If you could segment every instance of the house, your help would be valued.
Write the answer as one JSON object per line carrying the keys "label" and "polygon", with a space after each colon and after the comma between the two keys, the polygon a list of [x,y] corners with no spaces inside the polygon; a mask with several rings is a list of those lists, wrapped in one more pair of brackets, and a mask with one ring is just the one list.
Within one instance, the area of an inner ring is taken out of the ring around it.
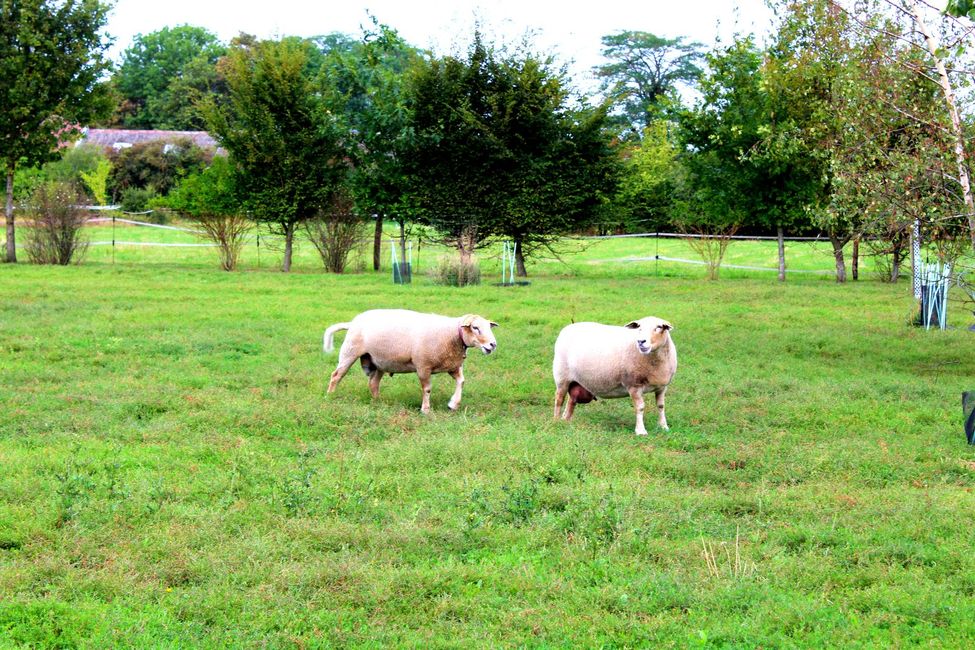
{"label": "house", "polygon": [[118,151],[141,143],[161,141],[165,142],[164,151],[168,152],[180,140],[188,139],[202,149],[222,153],[216,140],[204,131],[136,130],[83,128],[82,137],[76,144],[91,144]]}

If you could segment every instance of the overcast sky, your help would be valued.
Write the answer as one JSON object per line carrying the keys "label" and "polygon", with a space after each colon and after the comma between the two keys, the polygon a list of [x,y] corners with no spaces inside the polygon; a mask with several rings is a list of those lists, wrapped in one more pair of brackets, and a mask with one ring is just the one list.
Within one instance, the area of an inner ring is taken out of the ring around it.
{"label": "overcast sky", "polygon": [[491,2],[471,0],[328,0],[312,1],[290,0],[237,1],[227,0],[117,0],[106,31],[117,40],[111,52],[116,60],[137,34],[146,34],[168,26],[187,24],[207,28],[225,42],[242,31],[262,37],[319,35],[337,31],[359,36],[360,26],[368,23],[368,12],[397,31],[409,42],[440,54],[465,50],[476,19],[493,40],[515,44],[529,31],[533,32],[536,49],[556,55],[560,61],[568,63],[579,86],[591,85],[590,68],[602,62],[600,37],[622,30],[644,30],[667,38],[680,36],[711,46],[719,39],[727,43],[736,32],[767,35],[772,16],[762,0],[592,0],[583,3],[549,0],[495,0]]}

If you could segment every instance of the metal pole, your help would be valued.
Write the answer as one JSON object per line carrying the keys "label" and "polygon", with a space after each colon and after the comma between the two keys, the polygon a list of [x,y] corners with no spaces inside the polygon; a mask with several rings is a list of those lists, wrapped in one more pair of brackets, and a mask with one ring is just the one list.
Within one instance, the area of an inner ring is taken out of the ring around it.
{"label": "metal pole", "polygon": [[115,232],[116,220],[116,215],[113,214],[112,219],[112,265],[115,266],[115,256],[116,236]]}

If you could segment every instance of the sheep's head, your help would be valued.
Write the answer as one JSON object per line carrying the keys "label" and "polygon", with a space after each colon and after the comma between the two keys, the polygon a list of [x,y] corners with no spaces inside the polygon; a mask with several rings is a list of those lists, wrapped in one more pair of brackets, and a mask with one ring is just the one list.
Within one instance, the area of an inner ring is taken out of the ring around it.
{"label": "sheep's head", "polygon": [[492,328],[499,327],[497,323],[488,320],[478,315],[469,314],[462,317],[460,321],[460,331],[462,339],[466,347],[480,347],[484,354],[489,354],[495,350],[497,346],[496,340],[492,332]]}
{"label": "sheep's head", "polygon": [[640,353],[646,355],[666,344],[669,339],[669,333],[674,327],[668,322],[658,318],[652,317],[648,317],[628,323],[625,327],[636,331],[635,342]]}

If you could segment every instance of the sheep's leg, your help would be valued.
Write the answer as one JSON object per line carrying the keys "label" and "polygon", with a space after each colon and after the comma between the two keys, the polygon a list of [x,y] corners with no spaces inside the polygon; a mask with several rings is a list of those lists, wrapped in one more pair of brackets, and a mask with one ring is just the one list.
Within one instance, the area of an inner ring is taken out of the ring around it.
{"label": "sheep's leg", "polygon": [[379,385],[384,373],[382,370],[375,369],[369,378],[369,387],[373,398],[378,398],[379,394]]}
{"label": "sheep's leg", "polygon": [[336,369],[332,374],[328,387],[327,392],[330,393],[334,392],[337,385],[345,375],[353,364],[358,359],[358,355],[351,355],[347,356],[340,353],[340,358],[339,363]]}
{"label": "sheep's leg", "polygon": [[665,413],[665,399],[666,387],[665,387],[656,391],[656,404],[658,412],[658,425],[665,431],[669,429]]}
{"label": "sheep's leg", "polygon": [[462,396],[462,388],[464,383],[463,368],[459,368],[455,371],[449,372],[450,376],[455,380],[455,390],[447,406],[452,410],[456,410],[459,406]]}
{"label": "sheep's leg", "polygon": [[428,371],[421,371],[418,369],[417,373],[420,383],[422,391],[421,413],[428,414],[430,410],[431,378],[431,373]]}
{"label": "sheep's leg", "polygon": [[557,385],[555,396],[554,415],[554,419],[558,420],[560,416],[568,389],[568,383]]}
{"label": "sheep's leg", "polygon": [[568,401],[566,404],[562,417],[562,419],[568,421],[572,418],[576,404],[576,399],[570,392]]}
{"label": "sheep's leg", "polygon": [[628,391],[634,406],[636,414],[636,422],[635,433],[638,435],[647,435],[647,431],[644,422],[644,413],[645,403],[643,395],[643,391],[641,387],[630,387]]}

